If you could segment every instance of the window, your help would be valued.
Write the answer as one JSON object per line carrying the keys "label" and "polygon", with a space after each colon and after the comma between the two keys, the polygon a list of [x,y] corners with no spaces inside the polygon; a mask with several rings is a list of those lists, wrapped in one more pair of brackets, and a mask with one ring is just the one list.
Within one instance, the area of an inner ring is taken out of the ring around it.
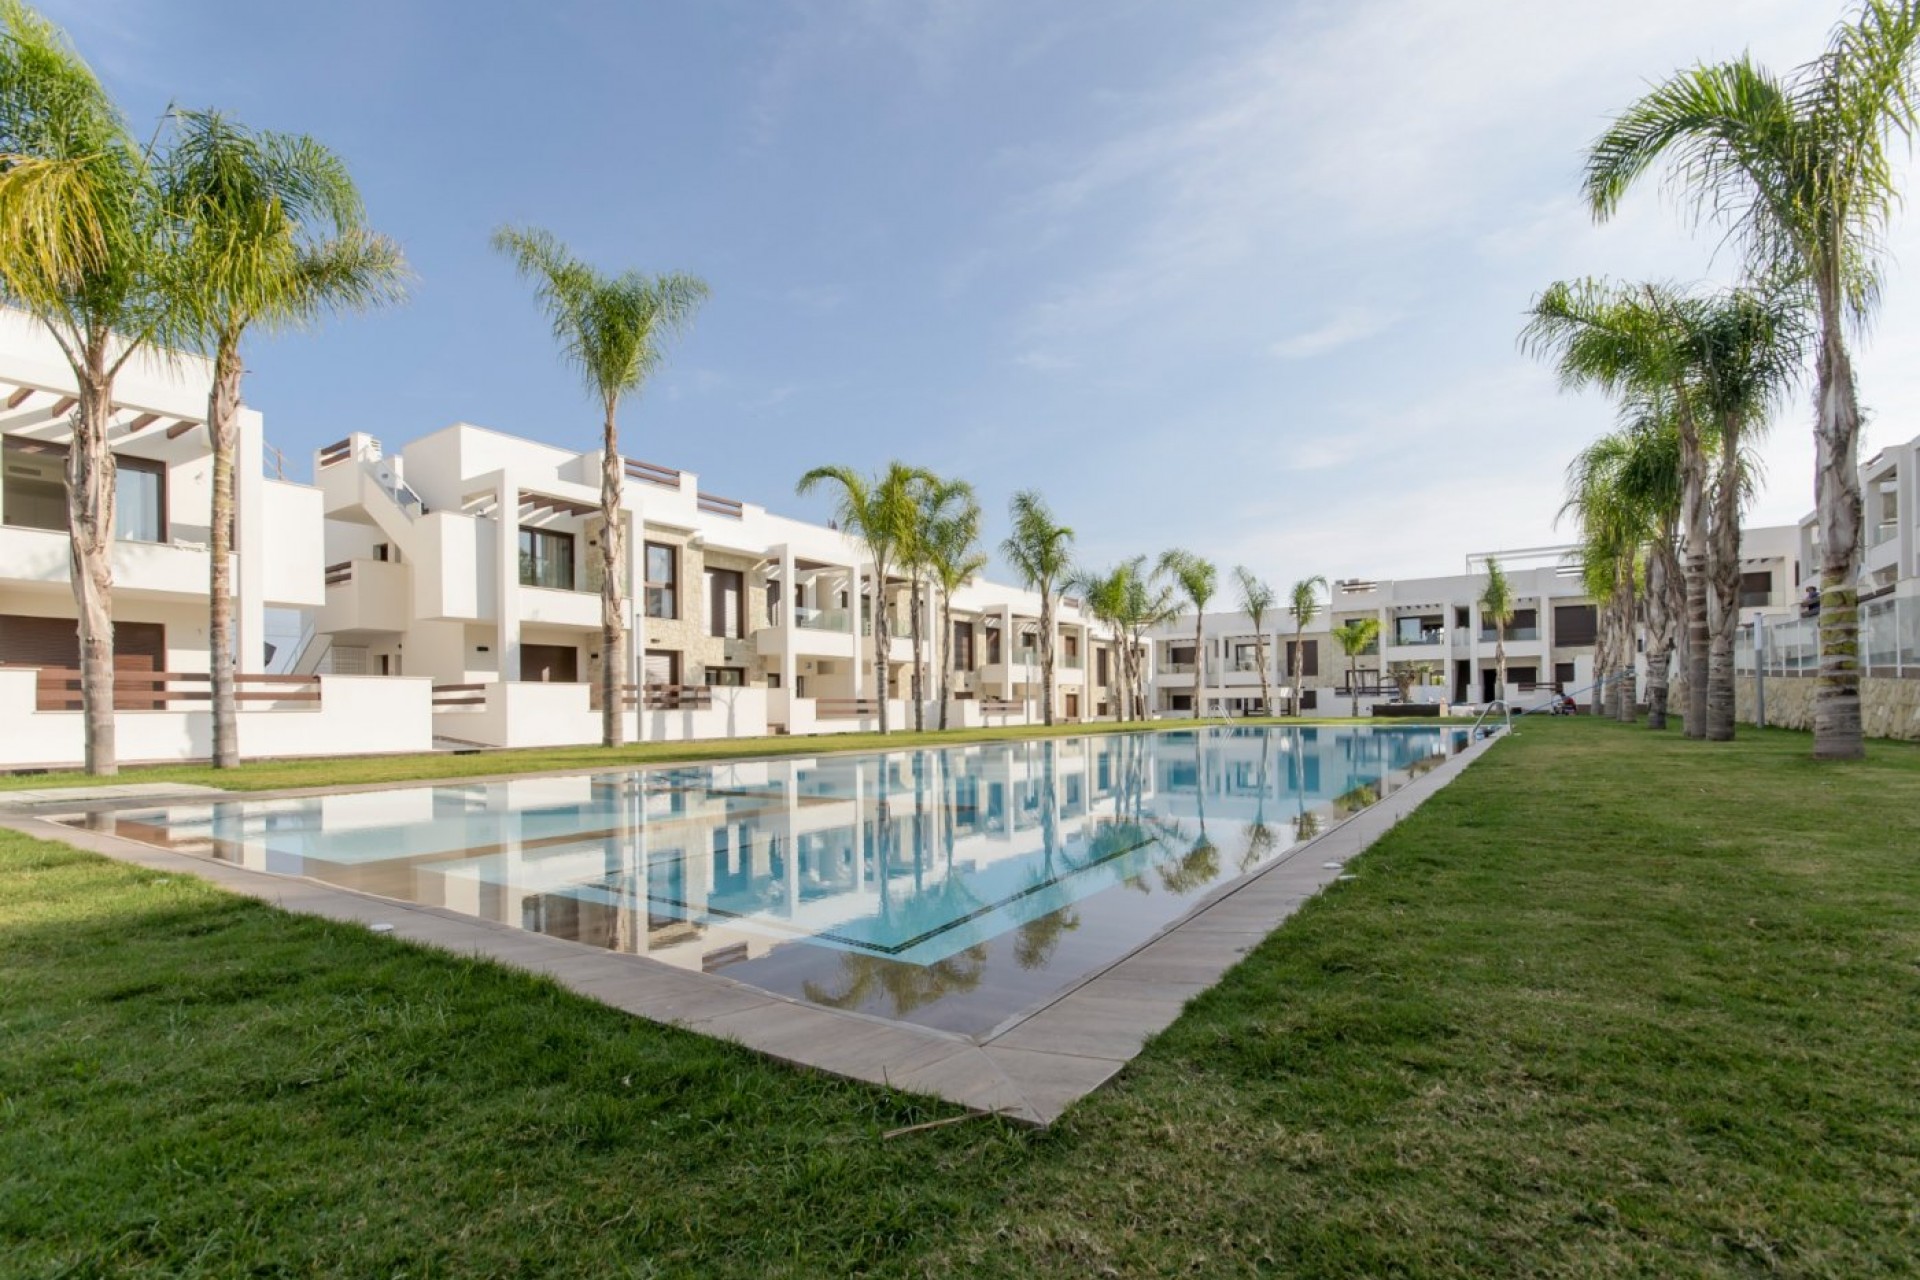
{"label": "window", "polygon": [[[1300,673],[1302,677],[1315,676],[1319,675],[1318,656],[1318,640],[1303,641],[1304,647],[1302,652]],[[1286,671],[1289,676],[1293,671],[1296,641],[1288,640],[1286,644]]]}
{"label": "window", "polygon": [[677,618],[677,583],[678,549],[670,545],[646,541],[644,545],[645,567],[645,611],[647,617],[670,620]]}
{"label": "window", "polygon": [[709,635],[720,638],[737,639],[743,637],[743,572],[736,570],[708,568],[705,572]]}
{"label": "window", "polygon": [[166,469],[163,463],[123,456],[116,458],[116,537],[125,540],[158,543],[167,542],[166,495]]}
{"label": "window", "polygon": [[1568,662],[1556,662],[1554,666],[1554,675],[1555,691],[1563,693],[1576,681],[1576,667],[1574,663]]}
{"label": "window", "polygon": [[742,687],[745,683],[743,667],[710,667],[706,668],[706,684],[711,687]]}
{"label": "window", "polygon": [[974,631],[972,623],[967,621],[955,622],[952,640],[953,650],[953,666],[960,671],[971,671],[975,668],[974,653]]}
{"label": "window", "polygon": [[649,685],[678,685],[680,681],[680,652],[674,651],[649,649],[644,652],[643,670],[645,683]]}
{"label": "window", "polygon": [[[65,473],[67,446],[8,436],[0,456],[5,478],[0,485],[0,505],[7,526],[66,532],[69,528]],[[168,540],[166,466],[161,462],[116,454],[116,537],[125,540],[160,543]]]}
{"label": "window", "polygon": [[1597,631],[1597,609],[1593,604],[1555,605],[1553,617],[1553,642],[1556,647],[1570,647],[1589,646],[1595,644]]}
{"label": "window", "polygon": [[1768,606],[1771,600],[1772,580],[1771,571],[1744,572],[1740,578],[1739,595],[1739,606],[1743,608],[1763,608]]}
{"label": "window", "polygon": [[[1096,649],[1096,684],[1103,686],[1110,685],[1110,650],[1106,648]],[[1107,714],[1103,703],[1099,714],[1103,715]]]}
{"label": "window", "polygon": [[521,585],[561,590],[572,590],[575,584],[574,569],[574,535],[544,529],[521,527],[519,531],[519,580]]}
{"label": "window", "polygon": [[986,643],[986,662],[989,665],[1002,663],[1002,634],[997,622],[988,622],[985,629]]}
{"label": "window", "polygon": [[1062,636],[1064,655],[1069,660],[1079,657],[1079,636],[1074,633],[1068,633]]}

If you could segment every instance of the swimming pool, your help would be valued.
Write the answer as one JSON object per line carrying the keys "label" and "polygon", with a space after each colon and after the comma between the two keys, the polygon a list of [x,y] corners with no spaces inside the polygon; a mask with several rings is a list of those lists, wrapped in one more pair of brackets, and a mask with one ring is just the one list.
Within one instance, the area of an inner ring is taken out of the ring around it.
{"label": "swimming pool", "polygon": [[239,799],[103,812],[72,821],[164,847],[510,924],[519,928],[711,972],[815,1003],[977,1035],[1029,1010],[1147,941],[1220,886],[1258,870],[1467,746],[1468,732],[1451,727],[1213,727],[406,787],[278,799]]}

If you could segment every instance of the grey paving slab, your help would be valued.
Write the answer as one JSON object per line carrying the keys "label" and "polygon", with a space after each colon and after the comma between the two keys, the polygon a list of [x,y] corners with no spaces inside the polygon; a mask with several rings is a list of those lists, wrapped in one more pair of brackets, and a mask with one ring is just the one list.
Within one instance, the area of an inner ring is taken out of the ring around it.
{"label": "grey paving slab", "polygon": [[1134,995],[1099,987],[1096,980],[988,1042],[992,1048],[1031,1049],[1124,1062],[1136,1055],[1150,1037],[1176,1020],[1185,1001],[1169,996]]}
{"label": "grey paving slab", "polygon": [[1023,1099],[1036,1124],[1050,1124],[1070,1105],[1094,1090],[1118,1073],[1126,1063],[1115,1059],[1080,1057],[1067,1054],[993,1045],[987,1045],[983,1052],[1003,1074]]}

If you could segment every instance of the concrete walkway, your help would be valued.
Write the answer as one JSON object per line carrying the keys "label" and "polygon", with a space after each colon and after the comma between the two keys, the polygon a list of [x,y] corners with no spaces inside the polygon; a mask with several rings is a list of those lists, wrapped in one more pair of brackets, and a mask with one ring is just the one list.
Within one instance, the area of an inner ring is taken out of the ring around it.
{"label": "concrete walkway", "polygon": [[392,937],[543,974],[575,992],[644,1018],[728,1039],[793,1064],[941,1099],[1042,1127],[1119,1072],[1153,1036],[1173,1022],[1189,999],[1210,987],[1307,899],[1346,873],[1344,866],[1497,741],[1483,740],[1281,859],[1221,888],[1153,939],[1050,1002],[980,1036],[968,1037],[789,999],[730,979],[524,931],[446,910],[382,899],[309,881],[260,872],[48,821],[37,813],[84,811],[90,799],[112,806],[130,799],[204,798],[216,789],[170,783],[7,794],[0,825],[168,873],[189,874],[288,910],[356,924],[390,926]]}

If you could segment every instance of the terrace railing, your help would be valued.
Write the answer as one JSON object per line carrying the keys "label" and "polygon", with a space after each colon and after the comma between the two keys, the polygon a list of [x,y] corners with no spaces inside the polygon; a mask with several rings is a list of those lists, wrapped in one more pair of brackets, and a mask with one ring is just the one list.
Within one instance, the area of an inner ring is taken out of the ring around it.
{"label": "terrace railing", "polygon": [[[1920,678],[1920,598],[1894,597],[1866,602],[1860,609],[1860,653],[1862,674],[1884,678]],[[1762,626],[1757,663],[1753,624],[1744,625],[1736,635],[1735,670],[1749,674],[1759,667],[1770,677],[1811,677],[1819,673],[1818,617],[1778,619]]]}
{"label": "terrace railing", "polygon": [[[209,673],[119,670],[114,673],[115,710],[192,710],[212,702],[211,677]],[[239,704],[318,704],[322,696],[319,675],[238,674],[235,678],[235,701]],[[35,706],[42,711],[81,711],[81,673],[78,669],[39,667]]]}
{"label": "terrace railing", "polygon": [[815,718],[824,719],[836,719],[878,717],[880,704],[877,699],[865,698],[824,698],[815,700]]}

